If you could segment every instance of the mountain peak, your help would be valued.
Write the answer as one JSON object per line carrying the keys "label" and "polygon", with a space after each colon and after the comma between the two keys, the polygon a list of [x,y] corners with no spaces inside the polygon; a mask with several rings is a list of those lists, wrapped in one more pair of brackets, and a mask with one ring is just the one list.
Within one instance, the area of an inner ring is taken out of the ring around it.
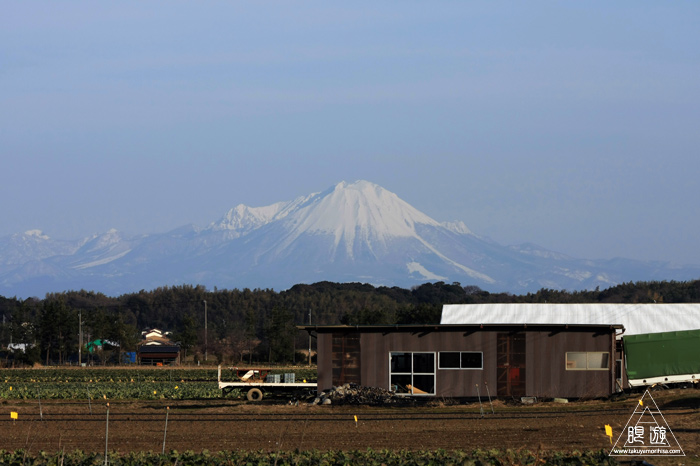
{"label": "mountain peak", "polygon": [[456,233],[463,234],[473,235],[470,229],[461,221],[453,221],[451,222],[443,222],[442,225],[449,230]]}
{"label": "mountain peak", "polygon": [[340,182],[332,189],[318,195],[313,203],[309,203],[301,208],[291,221],[294,220],[298,229],[310,232],[316,231],[333,232],[338,240],[343,236],[348,240],[354,238],[356,234],[378,236],[415,236],[415,224],[420,223],[438,226],[437,222],[400,199],[397,195],[371,182],[360,180],[353,183]]}
{"label": "mountain peak", "polygon": [[239,204],[230,210],[217,222],[211,223],[207,230],[225,230],[234,232],[234,236],[239,236],[279,219],[283,218],[305,203],[311,198],[318,195],[318,192],[313,194],[299,197],[291,201],[275,203],[267,206],[259,207],[250,207],[243,204]]}
{"label": "mountain peak", "polygon": [[342,245],[348,257],[353,257],[353,252],[360,243],[372,248],[371,244],[377,242],[384,244],[389,238],[418,237],[415,225],[422,224],[440,228],[440,224],[402,200],[395,194],[374,183],[364,180],[358,180],[351,183],[342,181],[321,192],[299,197],[290,202],[281,202],[263,207],[250,207],[240,204],[232,209],[218,222],[210,225],[209,229],[230,231],[229,237],[237,237],[246,235],[266,225],[279,222],[286,232],[284,240],[275,249],[280,251],[288,247],[302,235],[328,235],[332,237],[331,255]]}
{"label": "mountain peak", "polygon": [[48,235],[46,235],[41,231],[43,230],[35,229],[31,229],[33,230],[28,230],[24,232],[25,236],[43,240],[47,240],[50,239]]}
{"label": "mountain peak", "polygon": [[356,180],[355,182],[349,183],[345,181],[338,182],[334,188],[335,191],[338,191],[348,189],[371,192],[369,191],[385,190],[382,187],[374,183],[364,180]]}

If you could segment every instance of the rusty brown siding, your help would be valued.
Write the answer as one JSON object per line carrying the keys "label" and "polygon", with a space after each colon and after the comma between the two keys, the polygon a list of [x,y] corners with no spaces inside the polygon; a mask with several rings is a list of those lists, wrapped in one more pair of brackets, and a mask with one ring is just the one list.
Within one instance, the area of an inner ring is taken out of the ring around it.
{"label": "rusty brown siding", "polygon": [[605,396],[611,394],[613,390],[612,370],[566,370],[566,352],[609,352],[609,365],[614,366],[615,353],[611,333],[601,333],[589,331],[581,331],[563,330],[548,332],[528,332],[527,367],[531,376],[527,381],[527,388],[528,396],[579,398]]}
{"label": "rusty brown siding", "polygon": [[[498,393],[513,396],[561,397],[572,398],[606,396],[614,391],[614,330],[592,329],[568,329],[561,327],[544,329],[504,327],[498,328],[480,329],[476,327],[465,329],[454,329],[439,327],[407,331],[400,328],[368,329],[354,328],[347,331],[360,333],[360,385],[390,389],[389,370],[391,352],[431,352],[436,354],[435,391],[437,396],[454,397],[494,396]],[[566,355],[568,351],[593,352],[609,352],[611,370],[579,371],[566,370]],[[332,334],[320,331],[318,335],[318,349],[319,391],[333,387]],[[483,369],[438,369],[438,352],[478,351],[483,353]],[[514,335],[515,346],[524,338],[525,355],[522,362],[517,355],[509,361],[503,354],[503,342],[508,340],[508,335]],[[512,385],[504,386],[504,376],[511,378]]]}
{"label": "rusty brown siding", "polygon": [[332,388],[332,334],[328,333],[318,333],[317,340],[317,386],[319,391],[327,390]]}
{"label": "rusty brown siding", "polygon": [[437,353],[444,351],[482,351],[484,355],[483,364],[484,369],[464,370],[456,369],[452,370],[436,369],[436,394],[440,396],[476,396],[476,385],[486,382],[495,383],[495,341],[492,334],[484,332],[417,332],[407,333],[398,331],[386,333],[363,333],[362,338],[362,384],[389,389],[389,364],[391,352],[436,352],[436,365],[438,364]]}

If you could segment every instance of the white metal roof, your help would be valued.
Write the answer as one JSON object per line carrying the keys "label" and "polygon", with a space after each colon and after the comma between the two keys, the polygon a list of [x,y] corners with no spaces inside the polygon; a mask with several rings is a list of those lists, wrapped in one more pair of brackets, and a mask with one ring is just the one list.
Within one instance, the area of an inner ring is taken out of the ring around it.
{"label": "white metal roof", "polygon": [[541,304],[516,303],[512,304],[489,304],[443,305],[441,324],[596,324],[607,325],[620,324],[625,327],[625,335],[630,335],[700,329],[700,303],[662,304]]}

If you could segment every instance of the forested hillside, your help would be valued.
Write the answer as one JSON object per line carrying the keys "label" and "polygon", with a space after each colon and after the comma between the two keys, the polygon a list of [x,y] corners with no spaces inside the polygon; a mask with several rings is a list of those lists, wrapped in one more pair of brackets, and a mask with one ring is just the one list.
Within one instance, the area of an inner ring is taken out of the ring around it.
{"label": "forested hillside", "polygon": [[[295,326],[310,323],[317,325],[340,324],[408,324],[439,323],[442,304],[473,303],[547,302],[552,303],[605,303],[700,302],[700,280],[689,282],[647,282],[627,283],[603,290],[570,292],[546,289],[524,295],[486,292],[474,286],[463,286],[458,283],[427,283],[411,289],[376,287],[366,284],[321,282],[310,285],[298,285],[280,293],[269,289],[207,290],[203,287],[187,285],[161,288],[113,297],[85,290],[51,294],[42,299],[21,299],[0,297],[0,314],[2,318],[0,344],[4,349],[11,343],[28,343],[27,353],[15,356],[15,363],[63,363],[75,360],[77,353],[79,320],[83,323],[84,343],[93,339],[107,339],[118,343],[123,351],[133,350],[139,341],[141,329],[156,328],[173,332],[173,337],[185,351],[201,360],[204,350],[205,309],[207,328],[207,351],[210,361],[287,362],[301,359],[295,351],[308,348],[308,334],[296,330]],[[11,357],[6,350],[1,360],[8,361]]]}

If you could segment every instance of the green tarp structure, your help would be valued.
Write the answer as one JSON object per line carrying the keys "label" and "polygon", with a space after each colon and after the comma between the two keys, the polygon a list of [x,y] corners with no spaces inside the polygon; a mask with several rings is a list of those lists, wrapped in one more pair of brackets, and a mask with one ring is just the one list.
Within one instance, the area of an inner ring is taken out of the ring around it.
{"label": "green tarp structure", "polygon": [[[85,345],[89,353],[94,353],[95,350],[103,349],[103,347],[118,347],[119,345],[108,340],[104,339],[96,339],[96,340],[89,342]],[[107,349],[109,348],[104,348]]]}
{"label": "green tarp structure", "polygon": [[93,353],[96,349],[101,349],[102,345],[102,339],[98,339],[91,342],[89,342],[85,345],[89,353]]}
{"label": "green tarp structure", "polygon": [[626,362],[626,367],[628,379],[633,380],[700,373],[700,329],[696,330],[679,331],[633,335],[628,335],[623,337]]}

